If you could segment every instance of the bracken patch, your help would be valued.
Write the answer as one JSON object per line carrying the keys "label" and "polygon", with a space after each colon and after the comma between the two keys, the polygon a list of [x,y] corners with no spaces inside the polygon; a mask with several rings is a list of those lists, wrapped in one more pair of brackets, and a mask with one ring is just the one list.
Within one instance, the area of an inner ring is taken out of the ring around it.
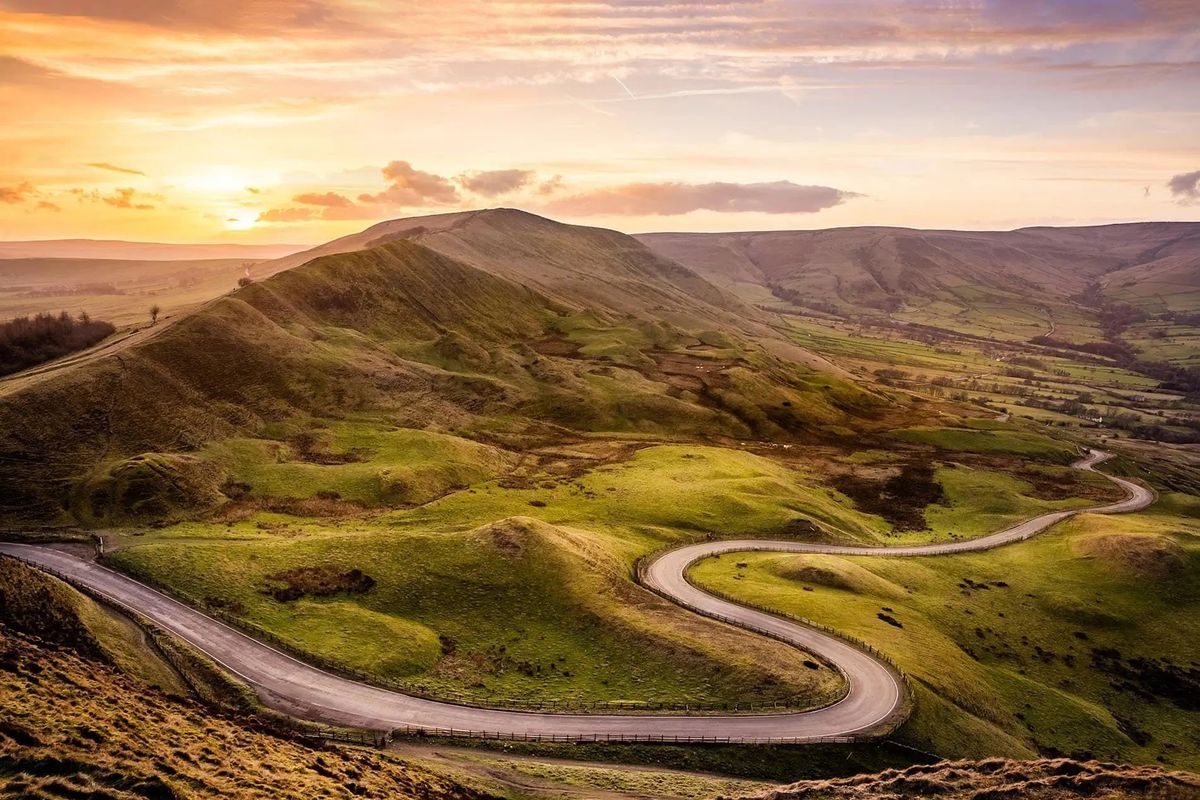
{"label": "bracken patch", "polygon": [[267,575],[268,584],[263,591],[281,602],[293,601],[303,596],[326,597],[342,593],[363,594],[375,586],[375,579],[356,568],[341,572],[335,567],[324,565],[321,566],[302,567]]}

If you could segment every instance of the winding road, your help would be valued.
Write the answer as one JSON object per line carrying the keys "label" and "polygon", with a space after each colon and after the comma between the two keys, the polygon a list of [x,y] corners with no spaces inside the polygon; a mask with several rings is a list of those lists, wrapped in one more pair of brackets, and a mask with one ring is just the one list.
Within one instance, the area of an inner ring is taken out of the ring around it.
{"label": "winding road", "polygon": [[[1154,500],[1151,491],[1127,479],[1105,476],[1126,490],[1127,499],[1104,506],[1048,513],[985,537],[948,543],[900,547],[861,547],[785,541],[725,540],[688,545],[660,555],[645,568],[641,577],[647,588],[699,613],[722,617],[736,625],[786,641],[835,665],[847,677],[848,691],[837,703],[811,711],[757,715],[696,716],[563,714],[487,709],[417,698],[341,677],[300,661],[131,578],[73,554],[44,545],[0,543],[0,552],[49,570],[121,607],[129,608],[192,645],[251,686],[267,706],[300,718],[379,730],[420,729],[502,737],[584,740],[807,742],[872,733],[898,721],[905,712],[906,691],[901,675],[883,660],[842,639],[796,621],[720,599],[693,586],[684,578],[687,567],[698,559],[729,552],[756,550],[860,556],[927,556],[984,550],[1028,538],[1065,519],[1083,512],[1113,514],[1141,510]],[[1110,455],[1094,449],[1074,467],[1090,471]]]}

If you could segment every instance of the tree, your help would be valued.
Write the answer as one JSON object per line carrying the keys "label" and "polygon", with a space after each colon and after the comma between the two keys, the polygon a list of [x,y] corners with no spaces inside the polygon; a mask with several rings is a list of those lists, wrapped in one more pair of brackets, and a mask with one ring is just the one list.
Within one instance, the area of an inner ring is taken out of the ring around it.
{"label": "tree", "polygon": [[152,325],[156,323],[161,312],[160,306],[154,303],[149,310]]}

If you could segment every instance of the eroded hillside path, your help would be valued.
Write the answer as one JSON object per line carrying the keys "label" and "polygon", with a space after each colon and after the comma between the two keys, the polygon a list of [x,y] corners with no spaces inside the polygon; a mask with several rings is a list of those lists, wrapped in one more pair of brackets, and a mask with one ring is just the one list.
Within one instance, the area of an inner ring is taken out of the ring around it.
{"label": "eroded hillside path", "polygon": [[[1080,512],[1114,514],[1140,510],[1153,502],[1153,492],[1131,481],[1105,475],[1129,494],[1126,499],[1109,505],[1048,513],[987,536],[948,543],[898,547],[866,547],[748,539],[706,542],[682,547],[655,558],[641,575],[646,586],[686,608],[722,617],[739,626],[774,636],[822,658],[842,670],[849,687],[841,701],[812,711],[759,715],[694,716],[561,714],[488,709],[423,699],[353,681],[302,662],[133,579],[71,553],[41,545],[0,543],[0,551],[51,571],[117,605],[132,610],[182,638],[250,685],[267,706],[301,718],[382,730],[416,728],[522,738],[658,740],[730,740],[748,742],[807,742],[874,732],[898,720],[905,711],[905,690],[900,674],[881,659],[840,638],[796,621],[714,597],[686,581],[685,570],[698,559],[724,553],[752,550],[861,556],[931,556],[984,550],[1024,540]],[[1094,449],[1073,466],[1089,471],[1111,455]]]}

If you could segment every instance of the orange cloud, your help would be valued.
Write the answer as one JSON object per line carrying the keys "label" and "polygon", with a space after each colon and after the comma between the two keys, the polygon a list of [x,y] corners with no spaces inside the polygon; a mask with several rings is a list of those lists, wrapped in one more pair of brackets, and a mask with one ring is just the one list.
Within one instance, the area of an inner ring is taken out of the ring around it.
{"label": "orange cloud", "polygon": [[133,187],[117,188],[112,194],[105,196],[101,196],[102,202],[118,208],[138,210],[152,210],[155,206],[151,204],[137,201],[136,199],[138,192]]}
{"label": "orange cloud", "polygon": [[271,209],[258,214],[257,221],[262,222],[277,222],[284,223],[312,220],[317,214],[316,209],[308,208],[289,207],[291,208],[283,208]]}
{"label": "orange cloud", "polygon": [[372,194],[366,193],[360,194],[358,199],[362,202],[405,207],[416,207],[457,203],[460,199],[458,192],[447,178],[415,169],[408,161],[392,161],[381,171],[390,185],[383,191]]}
{"label": "orange cloud", "polygon": [[23,182],[13,186],[0,186],[0,202],[11,204],[15,204],[24,203],[37,192],[29,182]]}
{"label": "orange cloud", "polygon": [[536,175],[535,171],[523,169],[504,169],[506,170],[472,171],[463,173],[457,177],[459,184],[469,191],[487,197],[493,197],[515,191],[533,181]]}
{"label": "orange cloud", "polygon": [[27,203],[34,203],[33,208],[37,210],[48,211],[62,211],[58,205],[48,200],[41,198],[41,192],[29,182],[23,182],[10,186],[0,186],[0,202],[9,205],[23,205]]}
{"label": "orange cloud", "polygon": [[330,191],[322,193],[314,192],[298,194],[293,197],[293,201],[307,205],[347,208],[354,207],[353,201],[343,195]]}

